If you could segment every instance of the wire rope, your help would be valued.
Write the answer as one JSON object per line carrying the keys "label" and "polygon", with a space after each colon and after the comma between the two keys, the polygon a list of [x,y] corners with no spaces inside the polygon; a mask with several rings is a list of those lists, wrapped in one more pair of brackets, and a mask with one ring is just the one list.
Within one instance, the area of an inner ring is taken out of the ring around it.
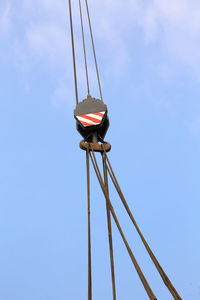
{"label": "wire rope", "polygon": [[90,32],[91,39],[93,51],[94,58],[96,70],[97,77],[99,89],[101,99],[103,102],[103,99],[101,85],[99,73],[98,67],[96,54],[94,42],[93,33],[92,28],[90,15],[89,10],[88,1],[86,0],[85,1],[87,12],[88,20]]}
{"label": "wire rope", "polygon": [[150,300],[157,300],[146,279],[142,271],[139,266],[135,257],[133,254],[123,232],[116,215],[105,187],[103,183],[103,182],[99,168],[95,157],[94,152],[91,145],[92,153],[92,155],[90,151],[89,153],[95,172],[100,184],[102,190],[109,204],[110,210],[114,220],[122,238],[124,243],[126,247],[133,264],[144,287]]}
{"label": "wire rope", "polygon": [[[113,250],[112,233],[112,229],[110,211],[109,204],[106,198],[106,208],[107,216],[108,234],[109,244],[110,258],[111,274],[112,282],[113,300],[116,300],[116,293],[115,278],[114,261]],[[108,180],[107,169],[106,162],[106,158],[104,153],[102,153],[103,172],[104,174],[104,184],[107,191],[108,196],[109,195]]]}
{"label": "wire rope", "polygon": [[86,160],[87,178],[87,196],[88,202],[87,200],[88,210],[88,300],[92,300],[92,280],[91,255],[91,231],[90,214],[90,176],[89,159],[89,149],[87,149],[86,154]]}
{"label": "wire rope", "polygon": [[73,26],[72,10],[71,5],[71,0],[67,1],[69,2],[69,10],[70,20],[71,36],[72,48],[73,64],[74,77],[75,91],[76,100],[76,104],[78,104],[78,91],[77,82],[76,65],[75,50],[74,43]]}
{"label": "wire rope", "polygon": [[182,300],[182,299],[171,282],[159,263],[149,246],[140,230],[139,226],[137,225],[136,221],[133,216],[128,205],[122,192],[119,185],[111,165],[108,157],[105,150],[104,145],[103,147],[105,156],[108,163],[107,168],[108,166],[108,172],[119,195],[126,210],[142,241],[148,253],[152,260],[160,275],[163,280],[164,284],[165,284],[175,300]]}
{"label": "wire rope", "polygon": [[86,77],[87,87],[88,95],[90,95],[90,91],[89,80],[88,74],[87,59],[86,53],[85,40],[84,30],[83,21],[82,8],[81,4],[81,0],[79,0],[79,9],[80,13],[81,27],[82,35],[83,47],[84,55],[85,67]]}

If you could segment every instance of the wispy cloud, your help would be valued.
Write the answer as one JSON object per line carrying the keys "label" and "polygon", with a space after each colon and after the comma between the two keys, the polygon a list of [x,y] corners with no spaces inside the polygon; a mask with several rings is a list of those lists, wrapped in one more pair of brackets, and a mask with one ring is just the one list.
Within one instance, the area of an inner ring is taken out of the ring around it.
{"label": "wispy cloud", "polygon": [[[152,44],[156,43],[171,59],[187,65],[200,77],[200,4],[199,0],[175,0],[171,1],[165,0],[128,0],[124,1],[118,0],[94,0],[89,2],[91,10],[92,23],[94,28],[95,41],[97,46],[97,55],[101,58],[100,62],[104,68],[106,74],[119,78],[129,72],[129,67],[133,58],[132,51],[133,52],[135,32],[140,32],[145,44]],[[60,71],[61,76],[71,77],[72,68],[71,63],[71,54],[70,35],[68,15],[68,5],[67,1],[45,0],[24,0],[17,5],[20,12],[20,23],[16,13],[11,15],[10,5],[2,5],[1,11],[0,28],[0,33],[5,33],[9,31],[13,22],[17,25],[13,29],[13,44],[15,59],[30,67],[36,62],[40,62],[41,67],[48,69],[50,65]],[[76,1],[72,1],[73,8],[76,42],[78,51],[77,62],[81,76],[80,82],[82,83],[84,76],[82,69],[82,46],[80,38],[80,26],[79,13]],[[89,68],[93,70],[93,63],[91,54],[89,54]],[[86,39],[87,45],[89,45],[89,39],[87,34]],[[85,8],[83,4],[83,10],[85,15]],[[70,85],[74,84],[70,81]]]}
{"label": "wispy cloud", "polygon": [[53,62],[60,65],[65,59],[66,61],[67,54],[70,45],[66,45],[66,33],[63,27],[60,26],[55,23],[38,23],[38,24],[30,26],[27,30],[25,38],[26,47],[28,47],[30,54],[39,58],[45,59],[49,62]]}
{"label": "wispy cloud", "polygon": [[4,4],[0,4],[0,35],[4,36],[9,34],[11,29],[11,6],[9,2]]}
{"label": "wispy cloud", "polygon": [[157,0],[152,0],[146,9],[140,22],[144,29],[145,37],[147,42],[153,42],[157,40],[160,40],[168,51],[170,55],[183,62],[191,66],[194,70],[199,72],[200,62],[200,2],[195,0],[179,0],[169,1],[165,0],[161,1]]}
{"label": "wispy cloud", "polygon": [[[124,41],[127,37],[132,38],[134,29],[141,28],[144,34],[144,40],[148,43],[160,42],[168,52],[172,56],[190,65],[196,69],[199,62],[200,64],[200,2],[196,0],[176,0],[172,1],[162,0],[150,0],[152,1],[139,0],[118,1],[110,0],[96,1],[89,2],[91,9],[92,20],[94,28],[96,40],[101,42],[102,47],[112,54],[113,63],[119,60],[119,54],[121,57],[121,64],[128,65],[131,54]],[[53,60],[62,58],[64,53],[67,49],[65,42],[70,40],[67,20],[68,12],[67,1],[43,0],[26,0],[23,4],[24,16],[27,22],[25,36],[26,46],[33,50],[34,54],[41,56],[47,56]],[[73,1],[75,24],[75,30],[79,31],[79,27],[78,10]],[[3,23],[9,25],[9,8],[4,12]]]}

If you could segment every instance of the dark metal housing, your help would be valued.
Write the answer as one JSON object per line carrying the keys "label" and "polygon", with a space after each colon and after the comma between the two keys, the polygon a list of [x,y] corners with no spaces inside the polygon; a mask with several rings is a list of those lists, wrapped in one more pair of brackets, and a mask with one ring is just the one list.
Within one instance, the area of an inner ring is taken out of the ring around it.
{"label": "dark metal housing", "polygon": [[[93,98],[89,96],[84,100],[83,101],[78,103],[74,111],[74,116],[77,122],[76,121],[76,126],[78,131],[84,139],[84,140],[88,142],[93,142],[95,138],[97,142],[103,142],[107,131],[109,126],[109,121],[107,113],[107,105],[104,104],[101,100]],[[103,116],[101,117],[98,116],[99,120],[97,123],[90,124],[85,125],[87,124],[83,121],[90,119],[89,123],[90,122],[92,123],[93,118],[91,117],[95,115],[96,114],[100,114]]]}

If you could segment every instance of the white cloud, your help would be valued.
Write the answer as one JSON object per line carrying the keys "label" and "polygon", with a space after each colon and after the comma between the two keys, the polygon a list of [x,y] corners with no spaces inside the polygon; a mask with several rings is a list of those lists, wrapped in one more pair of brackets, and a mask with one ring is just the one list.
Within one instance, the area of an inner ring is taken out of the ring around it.
{"label": "white cloud", "polygon": [[[133,58],[134,42],[135,32],[140,32],[145,44],[151,44],[155,43],[163,49],[171,58],[189,66],[195,72],[200,76],[200,0],[128,0],[124,1],[120,0],[89,0],[92,22],[97,50],[97,56],[104,67],[104,73],[113,77],[119,78],[129,72],[128,68]],[[12,20],[16,24],[13,36],[16,59],[30,66],[38,60],[43,68],[51,66],[58,69],[62,77],[64,73],[68,78],[72,78],[71,46],[71,42],[68,13],[68,1],[64,0],[59,1],[55,0],[24,0],[19,4],[20,18],[20,23],[16,7],[15,20]],[[82,67],[78,70],[81,75],[81,85],[84,81],[82,49],[82,43],[80,37],[80,24],[78,6],[78,1],[72,1],[76,41],[78,55],[76,64]],[[0,30],[6,32],[11,29],[11,21],[10,5],[6,5],[1,11]],[[89,69],[93,71],[93,64],[92,55],[89,53]],[[89,37],[87,33],[86,38],[87,45],[89,45]],[[84,16],[86,16],[85,9],[83,0],[83,8]],[[90,76],[94,80],[95,76]]]}
{"label": "white cloud", "polygon": [[63,27],[53,23],[47,24],[49,23],[38,23],[38,24],[30,26],[27,30],[25,39],[26,45],[29,49],[32,55],[42,58],[48,59],[48,62],[53,62],[60,63],[66,60],[70,45],[66,45],[66,33]]}
{"label": "white cloud", "polygon": [[0,35],[4,35],[2,36],[8,35],[11,29],[11,7],[10,3],[5,3],[7,4],[2,3],[0,7]]}
{"label": "white cloud", "polygon": [[[92,21],[97,42],[100,40],[103,49],[107,50],[115,56],[114,62],[116,62],[121,52],[125,65],[129,60],[130,53],[126,46],[125,39],[132,36],[133,30],[140,27],[144,32],[144,37],[147,43],[152,43],[158,40],[168,49],[170,53],[185,62],[191,65],[200,58],[200,2],[197,0],[175,0],[171,1],[165,0],[152,0],[148,1],[142,0],[129,0],[125,1],[117,0],[95,0],[90,3]],[[68,10],[67,1],[45,0],[24,0],[22,7],[22,18],[26,21],[24,33],[24,41],[26,46],[33,50],[36,55],[49,57],[60,60],[69,46],[65,44],[66,40],[70,42],[68,18]],[[11,27],[10,5],[6,5],[1,11],[1,17],[0,26],[1,30],[7,30]],[[79,13],[74,1],[72,1],[74,9],[75,25],[75,30],[76,34],[80,25],[78,17]],[[82,10],[85,12],[84,5]]]}
{"label": "white cloud", "polygon": [[191,66],[195,71],[199,72],[200,64],[200,2],[196,0],[175,0],[171,1],[163,0],[152,0],[151,3],[144,14],[144,18],[141,19],[141,25],[143,24],[144,31],[147,41],[151,42],[153,41],[160,40],[171,56]]}

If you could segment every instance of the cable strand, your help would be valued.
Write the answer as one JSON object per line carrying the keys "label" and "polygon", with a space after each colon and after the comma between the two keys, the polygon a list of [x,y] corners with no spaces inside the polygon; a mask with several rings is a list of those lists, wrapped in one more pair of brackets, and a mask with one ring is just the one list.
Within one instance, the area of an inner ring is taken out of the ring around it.
{"label": "cable strand", "polygon": [[79,7],[80,15],[81,25],[82,37],[83,45],[84,57],[85,65],[86,79],[87,85],[88,97],[90,94],[89,78],[88,73],[87,58],[86,54],[85,39],[84,30],[83,21],[82,8],[81,4],[81,0],[79,0]]}
{"label": "cable strand", "polygon": [[135,257],[133,254],[123,232],[116,215],[105,187],[103,183],[103,182],[99,168],[95,157],[94,152],[91,145],[92,155],[90,151],[89,153],[94,169],[100,185],[105,197],[109,204],[110,210],[111,213],[119,231],[124,243],[126,247],[133,264],[144,287],[150,300],[157,300],[146,279],[142,271],[139,266]]}
{"label": "cable strand", "polygon": [[72,10],[71,5],[71,0],[69,0],[69,10],[70,20],[71,36],[72,49],[73,63],[74,79],[75,88],[76,104],[78,104],[78,89],[77,82],[76,65],[75,50],[74,43],[73,26]]}
{"label": "cable strand", "polygon": [[94,42],[92,27],[91,22],[89,10],[88,1],[86,0],[85,1],[87,12],[88,20],[90,32],[91,39],[93,51],[94,58],[96,70],[97,77],[99,89],[101,100],[103,101],[102,91],[101,86],[99,72],[98,67],[96,54]]}
{"label": "cable strand", "polygon": [[[110,260],[111,274],[112,282],[113,300],[116,300],[116,292],[115,279],[114,260],[113,250],[112,233],[112,229],[110,211],[109,204],[106,198],[106,207],[107,217],[108,235],[109,242]],[[109,195],[108,180],[107,169],[106,162],[106,158],[104,153],[102,153],[103,172],[104,174],[104,184],[108,195]]]}
{"label": "cable strand", "polygon": [[88,210],[88,300],[92,300],[92,279],[91,262],[91,232],[90,215],[90,177],[89,160],[89,147],[86,152],[86,160],[87,178],[87,196],[88,202],[87,200]]}
{"label": "cable strand", "polygon": [[154,264],[160,275],[163,280],[164,284],[165,284],[175,300],[182,300],[182,299],[174,287],[164,271],[153,253],[149,246],[140,230],[140,229],[135,220],[126,201],[124,196],[121,190],[113,170],[108,157],[105,150],[104,145],[103,146],[104,152],[108,165],[107,163],[108,172],[113,183],[119,195],[126,210],[142,241],[146,249]]}

